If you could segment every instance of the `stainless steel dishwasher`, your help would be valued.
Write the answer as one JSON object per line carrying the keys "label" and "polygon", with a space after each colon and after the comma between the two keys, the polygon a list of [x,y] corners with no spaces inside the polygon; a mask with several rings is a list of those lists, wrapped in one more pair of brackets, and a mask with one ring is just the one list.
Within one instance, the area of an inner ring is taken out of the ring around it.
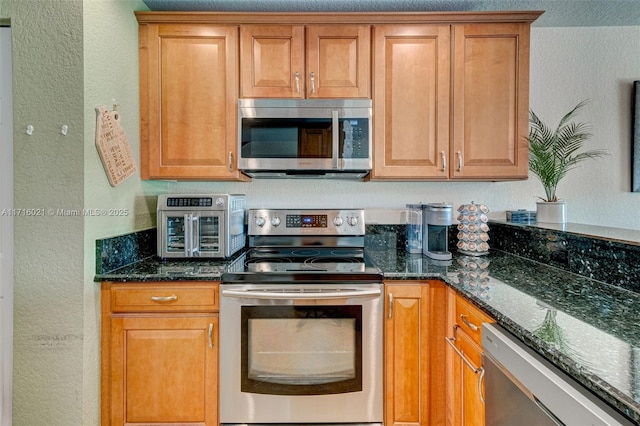
{"label": "stainless steel dishwasher", "polygon": [[527,347],[502,327],[496,324],[484,324],[482,337],[485,392],[486,426],[514,426],[574,425],[578,426],[593,425],[612,426],[634,424],[598,398],[580,384]]}

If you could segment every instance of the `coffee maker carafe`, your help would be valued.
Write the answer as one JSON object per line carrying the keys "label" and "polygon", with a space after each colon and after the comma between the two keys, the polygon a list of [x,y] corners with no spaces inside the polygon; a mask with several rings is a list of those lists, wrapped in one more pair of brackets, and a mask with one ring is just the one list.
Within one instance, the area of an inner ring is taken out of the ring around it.
{"label": "coffee maker carafe", "polygon": [[452,219],[452,205],[443,203],[431,203],[423,206],[423,219],[424,223],[423,230],[423,254],[432,259],[439,260],[450,260],[452,256],[448,249],[448,232]]}

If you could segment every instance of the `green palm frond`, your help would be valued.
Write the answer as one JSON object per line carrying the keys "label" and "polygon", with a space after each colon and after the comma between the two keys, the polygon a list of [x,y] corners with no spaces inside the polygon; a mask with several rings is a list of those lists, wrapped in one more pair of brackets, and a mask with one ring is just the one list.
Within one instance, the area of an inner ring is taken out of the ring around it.
{"label": "green palm frond", "polygon": [[557,201],[556,190],[559,183],[569,171],[576,167],[581,162],[587,159],[594,159],[608,154],[603,150],[594,150],[579,152],[585,142],[592,138],[591,125],[584,123],[577,123],[569,121],[587,104],[586,100],[578,104],[561,119],[556,129],[552,130],[532,111],[530,111],[530,130],[528,138],[530,155],[529,160],[529,168],[540,180],[545,190],[546,197],[544,201]]}

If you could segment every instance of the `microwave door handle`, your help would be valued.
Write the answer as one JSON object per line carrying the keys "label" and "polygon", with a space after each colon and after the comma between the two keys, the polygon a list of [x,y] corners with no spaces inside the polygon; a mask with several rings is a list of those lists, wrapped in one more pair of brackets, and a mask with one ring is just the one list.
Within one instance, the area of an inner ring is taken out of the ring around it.
{"label": "microwave door handle", "polygon": [[184,231],[183,229],[184,236],[184,253],[185,257],[191,257],[192,237],[192,214],[184,214]]}
{"label": "microwave door handle", "polygon": [[339,142],[339,134],[340,130],[339,125],[339,110],[331,110],[332,118],[332,169],[337,170],[342,168],[340,165]]}

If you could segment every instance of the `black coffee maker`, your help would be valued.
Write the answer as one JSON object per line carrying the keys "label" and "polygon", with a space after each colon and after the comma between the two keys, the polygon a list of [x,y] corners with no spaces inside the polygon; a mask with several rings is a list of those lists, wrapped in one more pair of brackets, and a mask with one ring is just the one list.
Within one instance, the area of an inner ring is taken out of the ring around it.
{"label": "black coffee maker", "polygon": [[452,205],[443,203],[431,203],[423,206],[423,254],[432,259],[439,260],[450,260],[452,256],[448,249],[448,232],[452,222]]}

